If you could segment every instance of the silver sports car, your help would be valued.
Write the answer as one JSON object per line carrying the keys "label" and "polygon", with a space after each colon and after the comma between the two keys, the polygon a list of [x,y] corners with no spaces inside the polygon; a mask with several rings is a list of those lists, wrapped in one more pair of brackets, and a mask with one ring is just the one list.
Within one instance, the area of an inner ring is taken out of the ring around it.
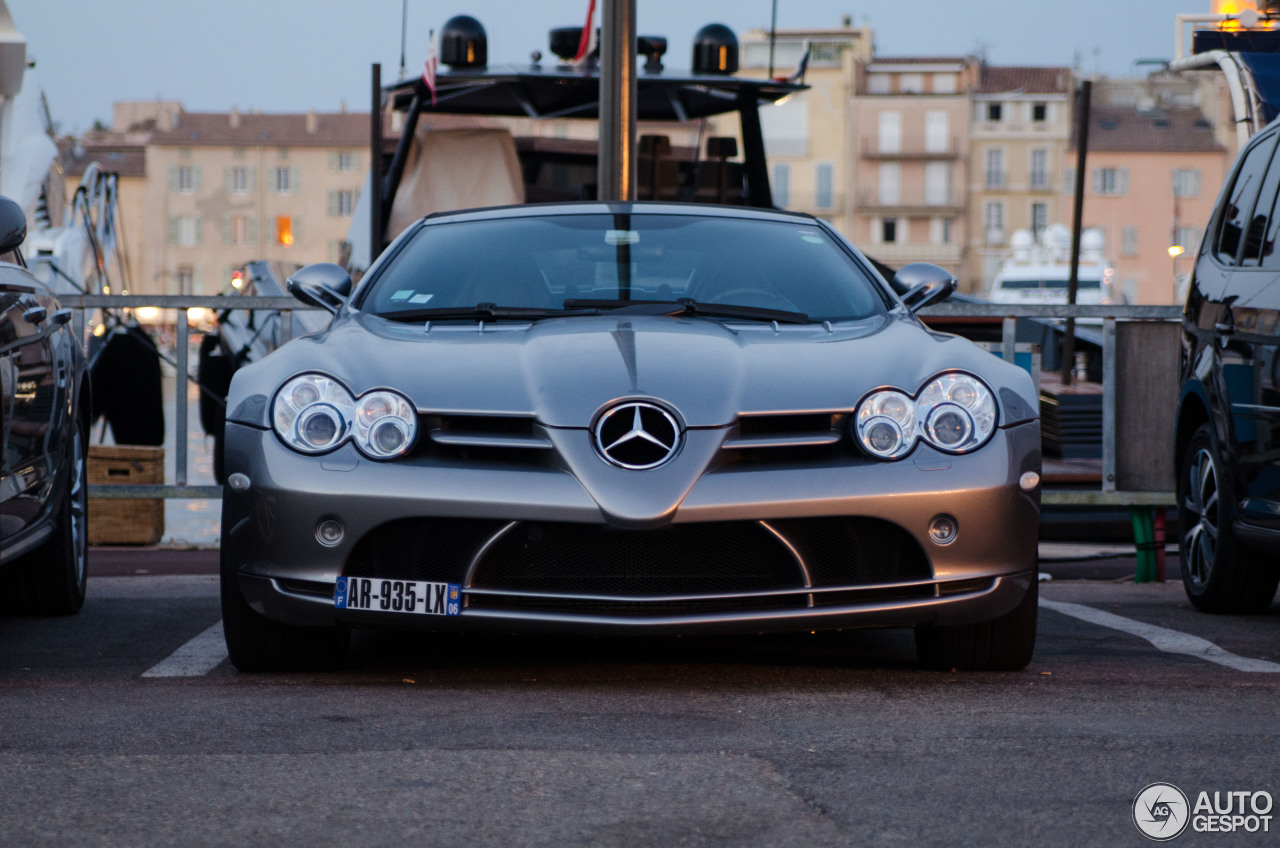
{"label": "silver sports car", "polygon": [[1036,631],[1040,437],[1036,395],[1029,374],[957,337],[930,332],[913,311],[950,293],[955,280],[936,266],[906,266],[896,283],[916,284],[900,299],[860,253],[822,221],[802,214],[670,204],[574,203],[433,215],[405,230],[355,288],[337,265],[309,265],[289,280],[296,297],[335,313],[329,328],[297,339],[235,375],[227,404],[222,559],[223,623],[231,659],[243,671],[321,667],[341,663],[351,627],[497,628],[626,633],[717,633],[913,626],[922,664],[941,668],[1020,669],[1030,662]]}

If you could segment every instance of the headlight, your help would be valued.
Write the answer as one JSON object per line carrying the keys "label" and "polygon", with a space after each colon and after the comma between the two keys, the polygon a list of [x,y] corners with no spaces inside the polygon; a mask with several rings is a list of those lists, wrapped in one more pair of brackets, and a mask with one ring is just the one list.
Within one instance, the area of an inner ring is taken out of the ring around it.
{"label": "headlight", "polygon": [[994,432],[996,421],[996,405],[991,391],[978,378],[959,372],[947,372],[930,379],[914,399],[897,390],[881,390],[868,395],[858,406],[855,417],[855,434],[861,446],[873,456],[884,459],[898,459],[908,454],[919,437],[939,450],[951,453],[964,453],[980,447]]}
{"label": "headlight", "polygon": [[276,433],[288,446],[303,453],[314,454],[326,452],[337,447],[348,437],[354,402],[348,390],[332,378],[316,374],[304,374],[289,380],[277,393],[273,403],[272,419]]}
{"label": "headlight", "polygon": [[877,457],[888,459],[895,459],[905,455],[914,445],[916,436],[915,403],[911,398],[900,392],[889,390],[874,393],[866,398],[858,407],[855,426],[858,438],[863,447]]}
{"label": "headlight", "polygon": [[411,448],[416,435],[417,417],[411,402],[397,393],[385,390],[374,391],[356,400],[345,386],[330,377],[317,374],[304,374],[287,381],[277,393],[273,402],[272,419],[275,432],[290,447],[303,453],[318,454],[336,449],[349,438],[354,438],[357,448],[368,457],[375,459],[390,459],[401,455]]}
{"label": "headlight", "polygon": [[377,391],[361,397],[356,406],[354,436],[357,447],[365,454],[376,459],[388,459],[401,455],[411,447],[416,433],[416,413],[407,399],[392,391]]}

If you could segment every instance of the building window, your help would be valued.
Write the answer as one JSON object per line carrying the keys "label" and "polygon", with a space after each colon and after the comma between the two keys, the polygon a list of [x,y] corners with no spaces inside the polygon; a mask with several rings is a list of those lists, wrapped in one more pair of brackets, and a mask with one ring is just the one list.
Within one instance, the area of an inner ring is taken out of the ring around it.
{"label": "building window", "polygon": [[985,206],[985,234],[987,244],[1002,244],[1004,240],[1004,202],[987,202]]}
{"label": "building window", "polygon": [[1199,228],[1193,227],[1177,227],[1175,230],[1175,240],[1177,245],[1182,247],[1187,254],[1192,255],[1197,254],[1201,245],[1202,236]]}
{"label": "building window", "polygon": [[949,113],[942,110],[933,110],[925,113],[925,151],[929,153],[944,153],[949,151],[950,144],[949,131]]}
{"label": "building window", "polygon": [[248,215],[233,215],[228,218],[227,229],[227,244],[239,246],[247,245],[256,240],[253,231],[252,221]]}
{"label": "building window", "polygon": [[881,221],[880,242],[887,244],[893,244],[897,242],[897,218],[883,218]]}
{"label": "building window", "polygon": [[1033,236],[1038,237],[1048,227],[1048,204],[1044,202],[1033,202],[1030,209],[1031,227]]}
{"label": "building window", "polygon": [[1002,103],[988,103],[986,106],[986,120],[992,122],[1000,122],[1002,119]]}
{"label": "building window", "polygon": [[956,74],[948,73],[935,73],[932,78],[933,94],[954,94],[957,90],[957,78]]}
{"label": "building window", "polygon": [[277,216],[275,220],[276,237],[275,240],[278,245],[287,247],[293,245],[295,240],[295,230],[293,218],[289,216]]}
{"label": "building window", "polygon": [[246,194],[249,190],[249,168],[242,166],[238,166],[230,169],[229,182],[229,188],[232,194]]}
{"label": "building window", "polygon": [[952,228],[952,222],[950,218],[934,218],[931,222],[931,239],[933,243],[943,245],[951,243],[952,237],[951,226]]}
{"label": "building window", "polygon": [[330,216],[343,217],[349,217],[354,213],[355,199],[355,190],[336,190],[329,192],[329,199],[328,208]]}
{"label": "building window", "polygon": [[925,201],[927,205],[942,206],[951,203],[951,164],[944,162],[931,162],[925,164]]}
{"label": "building window", "polygon": [[833,204],[833,166],[828,163],[821,163],[816,165],[815,172],[815,207],[821,209],[831,208]]}
{"label": "building window", "polygon": [[1048,151],[1044,149],[1033,149],[1030,153],[1030,184],[1032,189],[1049,189],[1048,155]]}
{"label": "building window", "polygon": [[350,172],[354,170],[354,162],[353,153],[346,151],[340,151],[335,153],[334,158],[334,170],[341,172]]}
{"label": "building window", "polygon": [[1123,256],[1130,257],[1138,255],[1138,226],[1129,225],[1122,228],[1122,241],[1121,252]]}
{"label": "building window", "polygon": [[1005,183],[1004,162],[1004,150],[1000,148],[989,148],[986,152],[985,184],[987,188],[1003,188]]}
{"label": "building window", "polygon": [[172,193],[185,194],[192,194],[198,192],[200,188],[200,167],[191,165],[180,165],[171,168],[170,177],[170,189]]}
{"label": "building window", "polygon": [[897,163],[881,163],[879,167],[879,176],[878,195],[879,203],[883,205],[892,206],[899,204],[901,200],[901,166]]}
{"label": "building window", "polygon": [[1031,120],[1036,123],[1042,123],[1048,120],[1048,105],[1044,103],[1033,103],[1031,109]]}
{"label": "building window", "polygon": [[902,139],[902,113],[895,111],[886,111],[880,113],[878,117],[878,129],[879,153],[896,153],[901,151]]}
{"label": "building window", "polygon": [[1093,175],[1093,186],[1095,194],[1106,196],[1122,196],[1127,194],[1128,172],[1127,168],[1108,167],[1095,169]]}
{"label": "building window", "polygon": [[244,159],[246,156],[246,150],[242,147],[235,147],[232,152],[233,158],[238,159]]}
{"label": "building window", "polygon": [[785,164],[775,164],[773,174],[773,198],[775,203],[780,207],[784,208],[789,205],[789,165]]}
{"label": "building window", "polygon": [[195,269],[191,266],[180,266],[176,269],[175,278],[179,294],[188,294],[193,293],[195,286]]}
{"label": "building window", "polygon": [[193,247],[201,244],[201,218],[197,216],[170,216],[168,223],[168,241],[170,245],[181,247]]}
{"label": "building window", "polygon": [[869,94],[877,95],[890,94],[890,79],[888,74],[882,73],[870,73],[867,78],[867,90]]}
{"label": "building window", "polygon": [[280,194],[291,194],[297,191],[298,185],[298,179],[296,169],[285,166],[277,166],[272,168],[273,174],[272,182],[275,193]]}
{"label": "building window", "polygon": [[1199,169],[1174,169],[1173,174],[1173,196],[1181,198],[1199,197],[1200,191],[1201,173]]}
{"label": "building window", "polygon": [[924,92],[924,79],[922,74],[909,73],[911,74],[901,74],[899,82],[899,91],[903,94],[920,94]]}

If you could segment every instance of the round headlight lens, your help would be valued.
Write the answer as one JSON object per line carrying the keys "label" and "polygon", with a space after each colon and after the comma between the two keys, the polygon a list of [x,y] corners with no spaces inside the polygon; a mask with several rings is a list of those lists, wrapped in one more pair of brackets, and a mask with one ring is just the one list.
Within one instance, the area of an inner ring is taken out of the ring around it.
{"label": "round headlight lens", "polygon": [[922,389],[916,402],[916,413],[924,423],[921,436],[933,446],[947,452],[960,453],[976,449],[986,442],[995,430],[997,414],[994,396],[984,383],[974,376],[960,372],[946,372],[931,379]]}
{"label": "round headlight lens", "polygon": [[273,403],[272,420],[275,432],[290,448],[306,453],[322,453],[338,447],[349,433],[352,410],[354,402],[348,390],[334,379],[320,374],[304,374],[290,379],[278,392]]}
{"label": "round headlight lens", "polygon": [[893,390],[886,390],[871,394],[860,403],[855,416],[855,433],[862,447],[873,456],[885,459],[897,459],[911,450],[916,437],[915,405],[909,396]]}
{"label": "round headlight lens", "polygon": [[354,437],[357,447],[372,459],[389,459],[402,455],[411,448],[416,434],[417,416],[415,409],[407,399],[395,392],[381,390],[365,395],[357,402],[355,416]]}

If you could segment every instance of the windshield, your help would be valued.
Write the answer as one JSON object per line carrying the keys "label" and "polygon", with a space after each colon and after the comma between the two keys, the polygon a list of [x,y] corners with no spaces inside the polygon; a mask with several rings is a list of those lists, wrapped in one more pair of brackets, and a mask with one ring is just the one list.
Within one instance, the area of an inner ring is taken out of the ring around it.
{"label": "windshield", "polygon": [[839,245],[819,227],[799,222],[680,215],[601,213],[472,221],[423,226],[376,280],[362,302],[362,309],[387,317],[436,309],[468,309],[481,304],[559,311],[567,301],[591,301],[606,309],[611,301],[673,301],[687,297],[698,304],[729,305],[802,313],[814,321],[856,319],[886,311],[886,303],[878,287]]}

